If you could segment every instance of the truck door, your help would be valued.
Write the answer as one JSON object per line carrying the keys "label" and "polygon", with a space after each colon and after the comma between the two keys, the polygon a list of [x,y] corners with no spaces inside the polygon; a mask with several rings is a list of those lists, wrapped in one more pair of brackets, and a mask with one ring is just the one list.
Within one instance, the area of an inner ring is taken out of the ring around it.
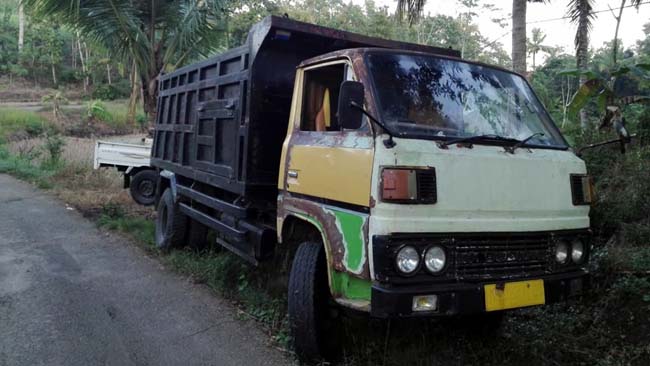
{"label": "truck door", "polygon": [[292,114],[293,129],[285,144],[284,188],[286,191],[311,197],[367,207],[369,206],[373,151],[373,139],[366,122],[359,130],[343,130],[338,123],[337,112],[339,89],[343,80],[354,80],[353,70],[347,61],[336,61],[305,69],[296,84],[298,89],[294,95],[299,100]]}

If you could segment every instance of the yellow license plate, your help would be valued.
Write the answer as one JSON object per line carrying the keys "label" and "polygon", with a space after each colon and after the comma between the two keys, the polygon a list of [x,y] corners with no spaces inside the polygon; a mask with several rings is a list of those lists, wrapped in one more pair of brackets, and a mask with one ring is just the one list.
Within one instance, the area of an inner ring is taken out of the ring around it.
{"label": "yellow license plate", "polygon": [[543,280],[531,280],[529,281],[510,282],[501,285],[489,284],[484,286],[485,298],[485,307],[486,311],[493,311],[545,304],[545,299],[544,284]]}

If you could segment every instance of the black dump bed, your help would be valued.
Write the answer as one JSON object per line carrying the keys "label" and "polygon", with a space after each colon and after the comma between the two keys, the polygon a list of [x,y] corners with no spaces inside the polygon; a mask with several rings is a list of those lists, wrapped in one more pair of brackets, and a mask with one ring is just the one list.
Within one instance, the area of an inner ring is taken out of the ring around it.
{"label": "black dump bed", "polygon": [[281,147],[286,134],[294,81],[295,68],[303,60],[335,50],[362,47],[395,48],[458,56],[456,51],[374,38],[274,16],[269,16],[253,26],[244,45],[162,76],[160,81],[154,144],[152,151],[152,166],[172,171],[177,174],[241,196],[275,192],[277,184]]}

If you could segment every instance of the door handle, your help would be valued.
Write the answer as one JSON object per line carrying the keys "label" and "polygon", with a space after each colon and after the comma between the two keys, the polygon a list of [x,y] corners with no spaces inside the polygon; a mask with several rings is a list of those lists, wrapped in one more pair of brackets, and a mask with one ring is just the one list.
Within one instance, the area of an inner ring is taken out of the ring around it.
{"label": "door handle", "polygon": [[288,177],[293,178],[298,178],[298,171],[293,170],[289,170],[288,173]]}

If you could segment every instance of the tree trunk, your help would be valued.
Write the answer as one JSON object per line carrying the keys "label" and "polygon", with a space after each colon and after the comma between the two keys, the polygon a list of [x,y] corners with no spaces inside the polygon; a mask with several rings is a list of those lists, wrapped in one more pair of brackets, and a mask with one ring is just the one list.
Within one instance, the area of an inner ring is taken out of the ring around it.
{"label": "tree trunk", "polygon": [[108,85],[112,85],[111,74],[111,70],[110,63],[108,63],[106,64],[107,72],[107,77]]}
{"label": "tree trunk", "polygon": [[77,43],[79,52],[80,60],[83,76],[83,87],[84,93],[88,93],[88,79],[87,75],[86,58],[85,59],[79,32],[77,32]]}
{"label": "tree trunk", "polygon": [[158,75],[153,75],[141,74],[141,85],[143,104],[144,111],[148,118],[148,128],[152,129],[155,123],[157,110],[158,82]]}
{"label": "tree trunk", "polygon": [[513,0],[512,19],[512,55],[513,71],[522,74],[526,74],[526,16],[527,0]]}
{"label": "tree trunk", "polygon": [[619,29],[623,11],[626,1],[627,0],[622,0],[621,5],[619,11],[618,17],[615,16],[616,22],[617,20],[613,44],[613,64],[614,66],[617,62],[618,42],[618,38]]}
{"label": "tree trunk", "polygon": [[[590,13],[585,11],[581,13],[579,20],[576,41],[576,65],[579,70],[586,70],[588,67],[588,58],[589,36],[589,28],[588,26]],[[589,122],[587,116],[586,110],[582,108],[579,115],[581,128],[584,130],[589,127]],[[579,85],[584,84],[587,80],[586,76],[581,75],[579,79]]]}
{"label": "tree trunk", "polygon": [[25,21],[24,6],[21,1],[18,6],[18,20],[19,24],[18,45],[18,49],[19,53],[22,53],[23,48],[24,44],[24,33]]}
{"label": "tree trunk", "polygon": [[55,64],[51,64],[52,79],[53,81],[54,86],[57,87],[58,85],[57,77],[56,72]]}
{"label": "tree trunk", "polygon": [[131,85],[131,90],[129,102],[128,113],[127,117],[129,122],[132,123],[135,121],[136,112],[137,108],[137,104],[141,91],[138,75],[137,65],[135,60],[132,65],[131,74],[130,72],[129,78]]}

